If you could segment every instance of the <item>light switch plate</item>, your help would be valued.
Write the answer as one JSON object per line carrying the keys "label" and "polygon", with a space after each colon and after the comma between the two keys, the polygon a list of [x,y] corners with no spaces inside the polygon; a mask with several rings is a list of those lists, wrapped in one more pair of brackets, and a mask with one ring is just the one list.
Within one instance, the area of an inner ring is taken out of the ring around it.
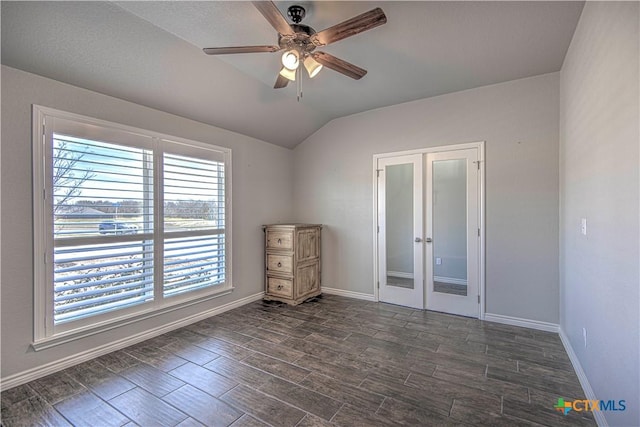
{"label": "light switch plate", "polygon": [[587,234],[587,219],[585,218],[581,218],[581,234],[586,236]]}

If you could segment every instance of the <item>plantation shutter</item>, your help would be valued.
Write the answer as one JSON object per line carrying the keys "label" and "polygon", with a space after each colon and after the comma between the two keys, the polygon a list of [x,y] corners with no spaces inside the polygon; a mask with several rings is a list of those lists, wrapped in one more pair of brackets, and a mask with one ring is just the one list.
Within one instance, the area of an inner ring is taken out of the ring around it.
{"label": "plantation shutter", "polygon": [[233,290],[231,264],[231,149],[34,105],[33,110],[34,336],[33,349],[38,350],[158,315],[218,296],[226,295]]}
{"label": "plantation shutter", "polygon": [[167,297],[194,290],[225,283],[225,164],[216,153],[204,152],[190,147],[192,154],[199,154],[199,157],[185,156],[165,152],[163,157],[164,227],[164,255],[163,294]]}
{"label": "plantation shutter", "polygon": [[53,229],[54,319],[56,323],[68,321],[153,300],[153,153],[147,149],[53,133],[52,149]]}

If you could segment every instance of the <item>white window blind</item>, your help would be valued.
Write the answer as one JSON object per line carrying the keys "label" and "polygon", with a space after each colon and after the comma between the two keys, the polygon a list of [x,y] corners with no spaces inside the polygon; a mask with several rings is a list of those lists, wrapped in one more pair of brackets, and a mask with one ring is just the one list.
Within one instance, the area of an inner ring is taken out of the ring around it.
{"label": "white window blind", "polygon": [[55,250],[55,277],[54,318],[56,323],[72,320],[152,300],[153,296],[153,249],[152,242],[135,241],[130,243],[119,243],[78,246]]}
{"label": "white window blind", "polygon": [[163,135],[35,106],[34,119],[42,130],[42,139],[34,137],[34,212],[36,228],[35,250],[44,252],[42,263],[36,263],[36,342],[61,334],[93,329],[136,316],[147,315],[231,290],[228,227],[230,150],[191,141],[167,138]]}
{"label": "white window blind", "polygon": [[164,153],[164,228],[165,232],[164,251],[164,296],[170,296],[196,289],[223,283],[225,279],[224,225],[225,221],[224,196],[224,162],[207,160]]}
{"label": "white window blind", "polygon": [[[95,141],[53,133],[52,173],[54,241],[54,323],[65,322],[153,300],[153,155],[151,151],[117,144]],[[123,238],[131,235],[142,237],[133,241]]]}

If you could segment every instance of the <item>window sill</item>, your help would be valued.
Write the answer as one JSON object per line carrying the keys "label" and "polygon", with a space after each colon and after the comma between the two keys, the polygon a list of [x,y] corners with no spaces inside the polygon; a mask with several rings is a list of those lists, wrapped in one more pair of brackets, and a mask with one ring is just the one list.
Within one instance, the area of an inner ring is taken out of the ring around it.
{"label": "window sill", "polygon": [[190,300],[180,302],[157,309],[153,308],[111,321],[95,326],[91,326],[72,330],[53,335],[53,336],[40,339],[34,341],[31,346],[36,352],[58,346],[124,326],[184,308],[213,299],[228,295],[233,292],[234,286],[208,295]]}

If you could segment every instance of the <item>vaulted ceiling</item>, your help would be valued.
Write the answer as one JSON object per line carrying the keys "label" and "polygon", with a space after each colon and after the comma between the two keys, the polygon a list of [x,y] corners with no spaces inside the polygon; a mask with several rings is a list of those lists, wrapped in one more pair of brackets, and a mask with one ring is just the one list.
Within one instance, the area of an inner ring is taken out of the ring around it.
{"label": "vaulted ceiling", "polygon": [[276,2],[284,16],[289,5],[301,4],[308,9],[303,22],[319,31],[376,7],[381,7],[387,16],[387,24],[328,46],[322,50],[368,70],[368,74],[358,82],[326,68],[312,80],[304,76],[302,83],[303,99],[297,103],[295,84],[276,90],[272,88],[280,67],[280,53],[262,53],[207,57],[201,50],[206,47],[277,44],[277,33],[250,2],[239,1],[171,2],[2,2],[2,64],[244,134],[286,147],[293,147],[332,119],[394,104],[560,70],[583,6],[582,2],[441,2],[403,1],[381,2],[356,1]]}

